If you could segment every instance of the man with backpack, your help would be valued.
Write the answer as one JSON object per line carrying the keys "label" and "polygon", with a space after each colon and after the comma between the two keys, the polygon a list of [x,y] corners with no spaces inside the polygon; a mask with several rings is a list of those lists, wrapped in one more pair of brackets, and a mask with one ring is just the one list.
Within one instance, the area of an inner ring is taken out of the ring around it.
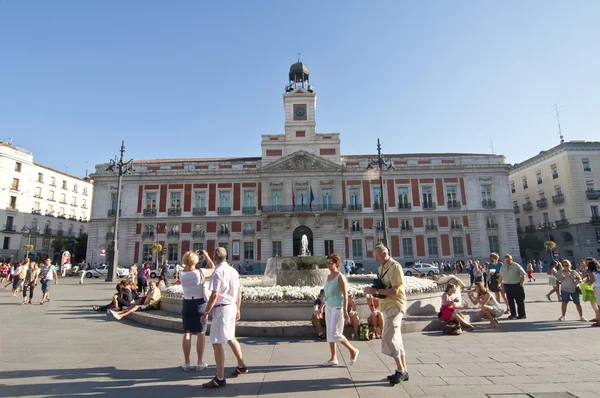
{"label": "man with backpack", "polygon": [[42,267],[39,277],[41,282],[41,286],[43,295],[40,304],[42,305],[46,302],[50,302],[49,296],[49,292],[52,281],[56,284],[58,283],[58,275],[54,266],[52,266],[50,258],[46,258]]}

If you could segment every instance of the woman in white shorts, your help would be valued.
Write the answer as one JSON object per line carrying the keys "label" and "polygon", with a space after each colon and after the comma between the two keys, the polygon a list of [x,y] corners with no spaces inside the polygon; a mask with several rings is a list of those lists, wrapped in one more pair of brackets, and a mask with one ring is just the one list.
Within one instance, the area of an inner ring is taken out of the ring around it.
{"label": "woman in white shorts", "polygon": [[504,313],[495,297],[485,288],[483,282],[479,282],[475,284],[475,289],[476,297],[471,291],[468,295],[469,299],[476,305],[481,305],[481,308],[478,314],[481,318],[490,319],[490,328],[496,327],[498,323],[498,318]]}

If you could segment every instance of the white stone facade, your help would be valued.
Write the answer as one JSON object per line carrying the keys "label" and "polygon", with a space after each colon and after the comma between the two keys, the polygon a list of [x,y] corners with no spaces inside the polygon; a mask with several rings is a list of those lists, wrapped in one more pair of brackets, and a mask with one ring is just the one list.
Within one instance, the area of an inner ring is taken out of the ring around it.
{"label": "white stone facade", "polygon": [[[263,266],[271,256],[290,256],[297,254],[300,237],[309,234],[311,254],[324,256],[333,250],[343,257],[373,266],[372,247],[382,236],[381,211],[375,198],[380,189],[377,169],[367,170],[368,160],[376,155],[340,155],[340,134],[316,133],[316,95],[298,85],[283,95],[285,118],[284,134],[262,136],[260,157],[247,158],[142,160],[135,162],[135,173],[124,176],[119,235],[119,263],[125,265],[135,262],[158,260],[151,250],[153,243],[161,243],[169,262],[179,261],[186,250],[204,248],[210,252],[215,246],[228,246],[231,261]],[[385,170],[383,191],[387,212],[388,243],[393,256],[404,262],[487,258],[491,250],[515,254],[519,252],[515,221],[508,183],[508,166],[503,156],[493,155],[444,153],[440,154],[388,154],[396,169]],[[100,248],[111,244],[114,221],[117,175],[106,171],[107,164],[100,164],[93,175],[95,191],[87,258],[91,259]],[[372,139],[364,145],[376,146]],[[394,148],[385,148],[387,153],[393,153]]]}
{"label": "white stone facade", "polygon": [[34,251],[30,252],[30,256],[41,254],[54,256],[51,245],[53,240],[59,238],[77,238],[81,233],[86,233],[92,207],[93,187],[89,180],[79,178],[33,162],[33,153],[6,143],[0,143],[0,199],[5,205],[0,208],[0,217],[3,221],[3,227],[0,233],[0,259],[14,261],[25,257],[24,247],[27,243],[34,245]]}

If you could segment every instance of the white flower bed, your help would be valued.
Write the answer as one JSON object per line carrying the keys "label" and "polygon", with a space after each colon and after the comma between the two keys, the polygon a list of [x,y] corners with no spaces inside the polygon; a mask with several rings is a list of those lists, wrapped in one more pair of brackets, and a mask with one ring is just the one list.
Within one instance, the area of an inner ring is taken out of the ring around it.
{"label": "white flower bed", "polygon": [[[314,301],[318,296],[319,292],[322,287],[318,286],[314,287],[305,286],[301,287],[293,286],[273,286],[269,287],[261,286],[242,286],[242,301]],[[438,287],[434,281],[414,277],[404,276],[405,288],[406,295],[412,295],[437,291]],[[183,291],[181,285],[173,285],[162,291],[163,297],[173,299],[183,300]],[[364,297],[363,288],[370,285],[360,284],[348,284],[348,291],[356,298],[360,298]]]}

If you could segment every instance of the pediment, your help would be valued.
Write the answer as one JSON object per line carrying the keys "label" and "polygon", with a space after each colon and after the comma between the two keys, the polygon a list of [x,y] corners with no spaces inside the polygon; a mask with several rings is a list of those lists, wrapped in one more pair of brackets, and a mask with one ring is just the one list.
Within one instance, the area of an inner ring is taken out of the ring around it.
{"label": "pediment", "polygon": [[302,150],[300,150],[271,163],[262,169],[262,171],[342,171],[342,166],[324,158],[318,156]]}

